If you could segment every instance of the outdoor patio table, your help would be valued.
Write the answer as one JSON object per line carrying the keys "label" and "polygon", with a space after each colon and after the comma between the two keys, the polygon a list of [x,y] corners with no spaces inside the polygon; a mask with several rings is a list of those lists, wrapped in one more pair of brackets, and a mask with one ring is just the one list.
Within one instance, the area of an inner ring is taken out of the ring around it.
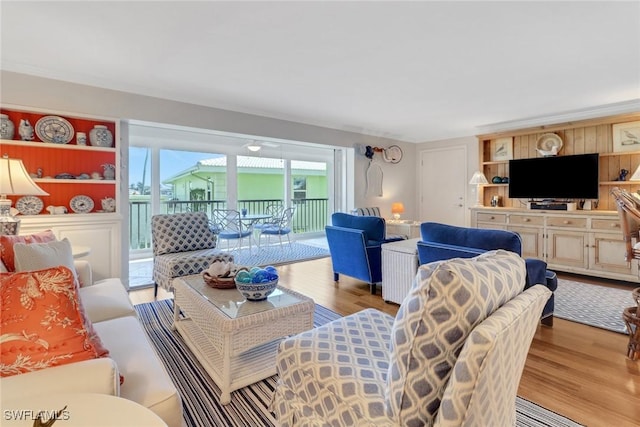
{"label": "outdoor patio table", "polygon": [[[259,221],[269,219],[273,216],[269,214],[247,214],[245,215],[241,215],[240,219],[247,228],[253,230],[254,225]],[[257,241],[255,236],[252,232],[252,238],[257,247],[261,246],[260,245],[259,238]]]}

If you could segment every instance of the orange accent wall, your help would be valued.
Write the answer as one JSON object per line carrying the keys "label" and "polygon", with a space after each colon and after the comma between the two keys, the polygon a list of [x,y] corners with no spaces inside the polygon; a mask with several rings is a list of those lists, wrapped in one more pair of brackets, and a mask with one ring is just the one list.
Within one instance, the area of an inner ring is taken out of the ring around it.
{"label": "orange accent wall", "polygon": [[[0,144],[0,155],[7,155],[11,158],[17,158],[22,160],[25,167],[30,174],[36,174],[38,169],[42,167],[42,178],[53,178],[59,174],[68,173],[76,177],[83,173],[90,174],[97,171],[102,177],[104,173],[103,164],[116,164],[116,150],[91,149],[89,139],[89,133],[95,124],[99,124],[107,126],[114,136],[114,147],[117,142],[115,130],[116,124],[111,122],[60,116],[69,121],[74,128],[74,132],[86,132],[88,147],[80,147],[70,150],[68,146],[76,145],[76,136],[67,144],[42,143],[35,133],[33,141],[24,141],[19,145]],[[85,195],[90,197],[94,203],[93,213],[101,210],[101,200],[108,197],[116,199],[116,181],[94,180],[66,180],[58,182],[44,182],[34,177],[35,182],[44,190],[50,194],[49,196],[37,196],[43,201],[45,209],[48,205],[66,206],[70,214],[74,212],[70,209],[70,200],[77,195]],[[54,114],[34,113],[22,111],[16,111],[2,108],[0,113],[7,114],[14,124],[15,130],[13,141],[21,141],[18,131],[19,124],[21,119],[28,119],[33,128],[41,117]],[[9,196],[15,208],[16,203],[22,196]],[[41,216],[50,214],[43,209]]]}

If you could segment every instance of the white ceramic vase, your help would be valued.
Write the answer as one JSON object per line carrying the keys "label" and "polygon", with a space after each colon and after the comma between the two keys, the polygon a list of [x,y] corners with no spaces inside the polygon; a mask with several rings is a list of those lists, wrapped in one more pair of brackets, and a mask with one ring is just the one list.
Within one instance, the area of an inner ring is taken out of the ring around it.
{"label": "white ceramic vase", "polygon": [[15,128],[14,124],[6,114],[0,114],[0,138],[10,140],[14,138]]}
{"label": "white ceramic vase", "polygon": [[91,146],[106,147],[113,147],[113,136],[110,130],[104,125],[95,125],[93,129],[89,133],[89,138]]}

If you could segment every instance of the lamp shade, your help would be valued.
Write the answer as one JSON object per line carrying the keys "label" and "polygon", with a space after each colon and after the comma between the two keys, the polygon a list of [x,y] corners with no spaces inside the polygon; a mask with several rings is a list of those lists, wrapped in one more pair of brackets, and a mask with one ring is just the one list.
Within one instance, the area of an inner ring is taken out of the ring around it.
{"label": "lamp shade", "polygon": [[402,213],[404,213],[404,207],[403,203],[399,202],[396,202],[392,203],[391,211],[395,220],[399,220]]}
{"label": "lamp shade", "polygon": [[18,234],[20,223],[20,219],[12,217],[10,213],[12,201],[5,196],[9,195],[49,195],[45,191],[40,188],[31,178],[27,172],[21,160],[17,159],[11,159],[5,155],[0,160],[0,235],[14,235]]}
{"label": "lamp shade", "polygon": [[391,210],[392,214],[400,214],[404,213],[404,207],[403,203],[399,202],[394,202],[392,205]]}
{"label": "lamp shade", "polygon": [[6,198],[5,195],[36,195],[47,196],[49,194],[43,190],[32,180],[20,159],[11,159],[3,156],[0,160],[0,198]]}
{"label": "lamp shade", "polygon": [[482,172],[478,171],[476,171],[469,182],[469,184],[475,184],[473,185],[484,184],[488,184],[488,182],[486,178]]}

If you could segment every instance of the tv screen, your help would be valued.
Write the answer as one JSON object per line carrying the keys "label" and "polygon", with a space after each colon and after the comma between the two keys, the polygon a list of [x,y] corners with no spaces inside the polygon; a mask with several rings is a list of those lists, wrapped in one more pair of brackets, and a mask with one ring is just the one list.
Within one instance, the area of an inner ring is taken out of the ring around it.
{"label": "tv screen", "polygon": [[597,152],[592,154],[572,155],[509,160],[509,198],[525,198],[531,200],[538,199],[555,200],[578,199],[599,199],[599,156]]}

